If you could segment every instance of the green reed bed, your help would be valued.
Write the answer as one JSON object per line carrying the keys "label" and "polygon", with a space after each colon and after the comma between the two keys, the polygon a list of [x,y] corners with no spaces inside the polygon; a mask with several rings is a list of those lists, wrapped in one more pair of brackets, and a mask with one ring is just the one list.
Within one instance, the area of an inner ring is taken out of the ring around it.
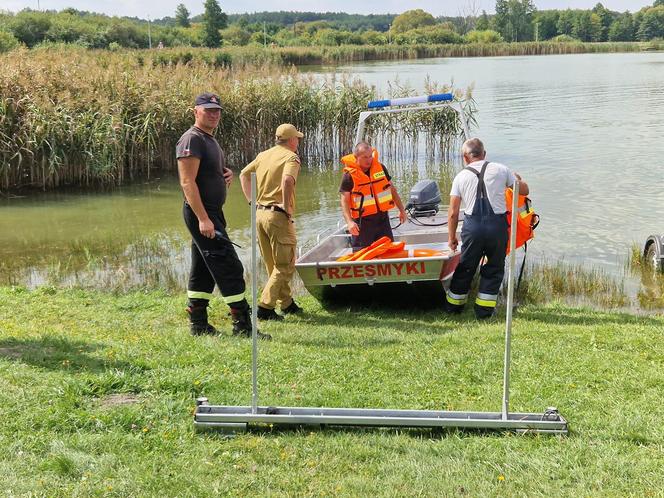
{"label": "green reed bed", "polygon": [[639,286],[636,297],[640,307],[644,309],[653,310],[664,309],[664,273],[659,268],[653,267],[652,261],[645,257],[643,253],[643,248],[637,244],[633,244],[631,248],[625,265],[628,272],[639,280]]}
{"label": "green reed bed", "polygon": [[[67,185],[117,185],[137,177],[149,177],[154,171],[175,169],[174,146],[181,133],[192,124],[191,102],[196,94],[208,89],[222,95],[224,109],[217,135],[228,156],[231,167],[238,168],[250,161],[258,151],[272,144],[274,130],[281,122],[294,122],[307,136],[301,147],[301,156],[310,161],[325,161],[347,152],[353,143],[357,117],[368,101],[376,97],[372,88],[357,80],[317,78],[269,65],[252,69],[222,68],[195,60],[174,64],[148,64],[133,52],[119,53],[56,48],[16,52],[0,58],[4,70],[0,75],[0,190],[36,187],[46,189]],[[424,115],[418,133],[445,145],[459,129],[456,116],[448,114],[433,122]],[[470,100],[470,92],[457,91],[458,98]],[[397,140],[409,141],[412,137],[400,135]],[[374,131],[390,133],[389,126]]]}
{"label": "green reed bed", "polygon": [[[601,43],[544,41],[540,42],[488,43],[443,44],[433,45],[407,45],[359,46],[350,45],[335,47],[290,47],[271,49],[274,53],[278,53],[284,63],[297,65],[308,64],[333,64],[377,60],[394,60],[442,57],[475,57],[545,55],[591,53],[636,52],[644,50],[662,50],[664,46],[660,40],[646,43],[632,42],[605,42]],[[244,51],[244,61],[249,55],[251,51]],[[229,53],[233,59],[234,50],[230,50]]]}
{"label": "green reed bed", "polygon": [[518,296],[520,302],[534,304],[545,303],[557,299],[583,303],[602,308],[630,307],[630,299],[625,289],[624,280],[613,277],[602,269],[559,261],[555,262],[542,261],[528,265],[519,289]]}
{"label": "green reed bed", "polygon": [[640,307],[647,310],[660,310],[664,309],[664,274],[651,272],[643,272],[640,276],[640,286],[636,296]]}
{"label": "green reed bed", "polygon": [[191,48],[178,48],[155,51],[134,51],[135,56],[140,63],[155,65],[175,65],[195,61],[218,67],[250,67],[267,65],[288,66],[331,64],[340,64],[379,60],[401,60],[443,57],[473,57],[523,55],[544,55],[607,52],[632,52],[651,49],[661,49],[661,42],[655,41],[647,43],[629,42],[617,42],[587,43],[578,41],[566,42],[545,41],[540,42],[488,43],[392,45],[351,45],[329,46],[285,47],[236,46],[219,49]]}
{"label": "green reed bed", "polygon": [[547,41],[543,42],[525,42],[482,44],[447,45],[449,51],[447,57],[477,57],[500,56],[564,55],[565,54],[598,53],[631,52],[638,52],[643,49],[640,43],[632,42],[612,42],[596,43],[574,42],[559,42]]}

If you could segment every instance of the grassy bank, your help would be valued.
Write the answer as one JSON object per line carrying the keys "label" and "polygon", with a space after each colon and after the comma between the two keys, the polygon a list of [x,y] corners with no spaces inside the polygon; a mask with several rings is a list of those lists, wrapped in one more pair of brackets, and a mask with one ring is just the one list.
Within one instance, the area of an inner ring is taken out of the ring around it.
{"label": "grassy bank", "polygon": [[[193,96],[209,89],[221,95],[224,108],[217,134],[233,168],[244,166],[262,149],[272,145],[274,131],[281,122],[294,122],[307,136],[300,151],[308,162],[329,160],[352,147],[358,114],[375,95],[373,89],[359,81],[315,78],[269,64],[250,69],[219,67],[204,61],[190,60],[174,64],[150,64],[139,54],[130,52],[120,53],[57,48],[15,52],[0,58],[4,70],[0,75],[0,190],[36,187],[45,189],[66,185],[98,185],[121,184],[134,177],[149,177],[153,171],[175,169],[174,147],[178,138],[193,122],[191,108]],[[461,128],[455,114],[450,112],[433,119],[427,115],[418,115],[416,124],[409,120],[409,130],[400,131],[398,139],[406,143],[423,134],[440,150],[457,137]],[[374,130],[375,134],[394,132],[394,124],[387,121]],[[448,87],[431,84],[431,91],[446,91]],[[468,92],[458,91],[459,99],[471,98]],[[408,94],[411,90],[397,87],[395,93]],[[472,118],[472,105],[468,109]]]}
{"label": "grassy bank", "polygon": [[[250,343],[230,338],[193,338],[187,334],[182,300],[156,292],[119,295],[87,291],[60,291],[46,287],[34,292],[0,288],[0,447],[0,488],[11,496],[71,496],[334,495],[343,496],[464,495],[475,496],[606,495],[657,496],[661,491],[664,433],[659,410],[664,372],[661,344],[664,319],[568,308],[554,304],[521,308],[514,322],[512,409],[535,412],[555,404],[571,423],[569,438],[519,436],[497,433],[378,430],[281,430],[274,426],[231,439],[193,434],[191,416],[195,397],[204,394],[220,405],[250,403]],[[306,316],[264,326],[276,339],[261,346],[261,404],[499,410],[502,382],[503,322],[477,323],[467,315],[451,319],[436,313],[343,310],[331,313],[305,298]],[[226,330],[230,326],[223,307],[215,302],[212,320]]]}

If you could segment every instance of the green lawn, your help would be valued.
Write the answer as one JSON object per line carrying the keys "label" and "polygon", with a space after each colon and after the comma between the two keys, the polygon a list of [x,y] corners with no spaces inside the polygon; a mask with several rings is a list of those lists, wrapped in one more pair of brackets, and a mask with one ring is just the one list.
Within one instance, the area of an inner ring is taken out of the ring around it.
{"label": "green lawn", "polygon": [[[662,415],[664,388],[664,318],[568,308],[558,304],[520,308],[514,322],[511,408],[515,411],[539,412],[555,404],[570,423],[569,437],[520,435],[498,432],[367,429],[317,429],[285,430],[269,426],[233,437],[193,433],[192,415],[195,397],[205,394],[213,404],[251,404],[251,341],[232,338],[194,338],[188,334],[183,299],[158,292],[119,295],[101,292],[0,288],[0,491],[1,496],[412,496],[664,496],[664,421]],[[474,410],[501,411],[504,322],[477,323],[469,313],[454,319],[437,312],[400,312],[348,310],[325,311],[312,299],[302,299],[307,315],[262,327],[276,339],[260,345],[261,405]],[[231,326],[223,305],[215,301],[211,321],[227,331]]]}

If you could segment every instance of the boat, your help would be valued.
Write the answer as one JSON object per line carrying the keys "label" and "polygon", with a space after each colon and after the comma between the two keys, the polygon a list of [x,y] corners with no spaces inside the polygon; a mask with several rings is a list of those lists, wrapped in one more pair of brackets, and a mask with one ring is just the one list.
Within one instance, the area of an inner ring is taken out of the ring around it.
{"label": "boat", "polygon": [[[407,221],[399,226],[399,219],[391,218],[395,243],[404,242],[403,250],[417,255],[410,257],[401,257],[355,261],[338,261],[352,252],[350,238],[342,219],[335,229],[327,229],[319,234],[313,247],[300,255],[296,260],[295,267],[307,291],[324,304],[387,304],[392,307],[402,305],[410,307],[414,304],[429,306],[443,305],[445,288],[458,264],[460,256],[460,246],[454,251],[449,248],[448,241],[447,214],[439,210],[440,194],[437,184],[430,180],[420,180],[411,190],[406,208],[409,214]],[[424,96],[368,102],[368,111],[360,112],[356,144],[364,138],[365,123],[373,115],[387,113],[427,111],[453,108],[460,119],[465,137],[469,136],[468,127],[462,104],[454,99],[453,94],[437,94]],[[459,235],[463,222],[461,218],[457,231]],[[421,256],[426,253],[434,255]]]}

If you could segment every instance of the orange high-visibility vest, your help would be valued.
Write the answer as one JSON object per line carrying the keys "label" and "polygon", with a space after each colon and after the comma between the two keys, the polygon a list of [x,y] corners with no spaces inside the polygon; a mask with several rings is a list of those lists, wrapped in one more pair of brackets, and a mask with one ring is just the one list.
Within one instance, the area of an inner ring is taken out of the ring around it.
{"label": "orange high-visibility vest", "polygon": [[378,154],[376,149],[372,148],[372,162],[369,170],[366,174],[357,163],[354,154],[349,154],[341,158],[341,162],[345,165],[343,171],[349,174],[353,181],[353,189],[351,192],[351,215],[354,219],[375,214],[383,211],[387,211],[395,207],[395,203],[392,197],[391,188],[391,184],[387,179],[382,166],[378,161]]}
{"label": "orange high-visibility vest", "polygon": [[[522,246],[528,241],[534,238],[534,230],[539,223],[539,217],[532,208],[530,199],[524,195],[519,195],[517,206],[517,220],[516,249]],[[511,230],[511,213],[513,198],[513,189],[508,187],[505,191],[505,198],[507,210],[506,215],[508,226],[508,239],[507,254],[510,254]]]}

